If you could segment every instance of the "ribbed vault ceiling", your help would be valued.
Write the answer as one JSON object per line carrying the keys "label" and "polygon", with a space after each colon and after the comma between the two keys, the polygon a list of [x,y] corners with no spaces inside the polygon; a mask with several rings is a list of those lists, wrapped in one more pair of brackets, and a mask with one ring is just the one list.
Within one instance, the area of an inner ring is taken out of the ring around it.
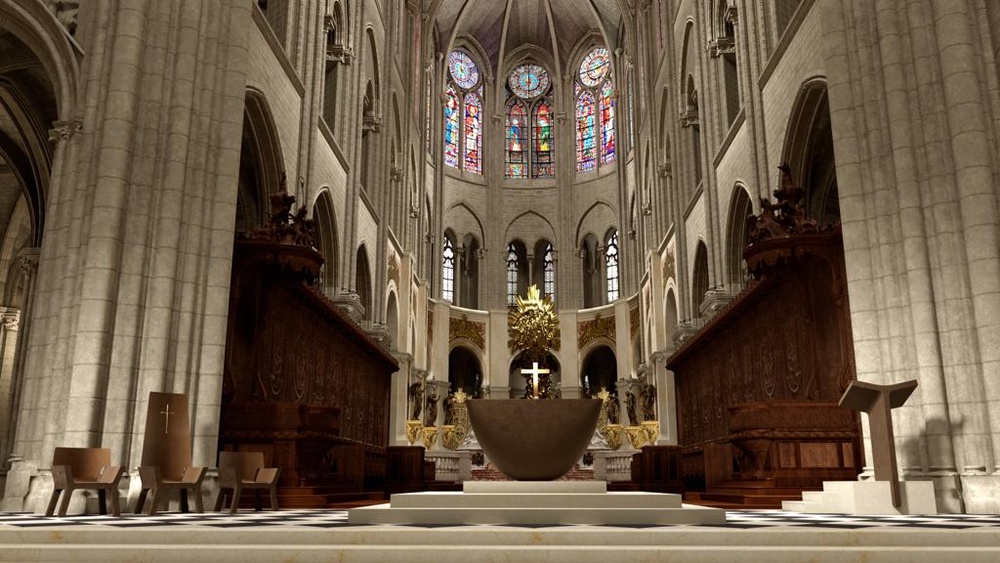
{"label": "ribbed vault ceiling", "polygon": [[524,45],[532,45],[551,55],[557,71],[563,73],[574,48],[583,37],[593,32],[598,32],[608,47],[613,50],[619,46],[618,30],[626,0],[432,0],[430,12],[443,41],[442,49],[452,47],[456,37],[464,35],[473,37],[484,49],[492,73],[496,73],[502,61],[512,52]]}

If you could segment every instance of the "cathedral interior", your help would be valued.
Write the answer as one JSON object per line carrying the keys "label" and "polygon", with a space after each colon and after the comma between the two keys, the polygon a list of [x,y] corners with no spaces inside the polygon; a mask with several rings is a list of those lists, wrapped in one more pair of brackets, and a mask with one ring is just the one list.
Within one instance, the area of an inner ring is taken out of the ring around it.
{"label": "cathedral interior", "polygon": [[[51,488],[55,447],[107,448],[126,473],[120,494],[134,499],[153,392],[186,394],[193,464],[214,468],[220,451],[259,451],[282,470],[282,487],[327,486],[355,494],[494,476],[459,414],[464,400],[602,398],[602,425],[571,475],[699,496],[725,486],[736,505],[735,483],[768,482],[781,491],[815,489],[825,481],[871,479],[878,447],[866,417],[837,405],[852,381],[886,385],[915,380],[918,388],[891,417],[899,479],[932,482],[940,512],[1000,514],[1000,66],[1000,2],[984,0],[224,0],[0,1],[0,482],[3,511],[42,511]],[[538,349],[515,345],[511,320],[531,291],[551,309],[551,333]],[[661,461],[671,475],[652,475]]]}

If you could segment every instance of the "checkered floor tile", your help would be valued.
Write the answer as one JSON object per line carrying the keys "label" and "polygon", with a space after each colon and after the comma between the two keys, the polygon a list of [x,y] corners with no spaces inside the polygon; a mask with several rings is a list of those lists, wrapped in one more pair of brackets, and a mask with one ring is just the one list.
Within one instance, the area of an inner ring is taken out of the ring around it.
{"label": "checkered floor tile", "polygon": [[[227,513],[163,513],[153,516],[127,514],[120,517],[92,515],[59,517],[48,517],[25,513],[0,513],[0,526],[32,527],[90,525],[112,526],[126,528],[158,526],[178,526],[191,525],[230,528],[269,526],[299,526],[319,528],[348,527],[346,510],[292,510],[276,511],[242,511],[235,515]],[[962,529],[988,527],[1000,528],[1000,515],[880,516],[857,516],[838,514],[808,514],[780,511],[758,510],[736,511],[727,511],[727,528],[757,529],[770,527],[789,526],[838,529],[898,527],[933,529]]]}

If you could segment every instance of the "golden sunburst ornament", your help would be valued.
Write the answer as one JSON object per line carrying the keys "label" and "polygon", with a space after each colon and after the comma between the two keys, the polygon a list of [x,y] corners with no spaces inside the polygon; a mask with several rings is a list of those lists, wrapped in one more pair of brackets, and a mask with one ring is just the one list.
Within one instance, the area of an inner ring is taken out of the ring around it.
{"label": "golden sunburst ornament", "polygon": [[532,284],[528,290],[525,298],[518,296],[516,300],[517,308],[510,313],[508,320],[510,339],[509,346],[512,352],[523,350],[526,354],[529,360],[538,360],[550,349],[558,349],[560,345],[560,333],[558,316],[551,300],[548,296],[542,297],[537,286]]}

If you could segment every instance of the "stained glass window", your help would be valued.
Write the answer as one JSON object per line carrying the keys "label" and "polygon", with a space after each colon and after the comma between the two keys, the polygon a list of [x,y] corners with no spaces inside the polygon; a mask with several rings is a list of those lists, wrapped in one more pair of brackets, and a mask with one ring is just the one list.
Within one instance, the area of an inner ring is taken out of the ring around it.
{"label": "stained glass window", "polygon": [[554,250],[552,245],[550,242],[546,247],[544,255],[543,288],[544,295],[554,299],[554,277],[555,273],[554,254]]}
{"label": "stained glass window", "polygon": [[605,254],[606,258],[607,301],[610,303],[618,299],[619,295],[619,285],[618,266],[619,262],[618,247],[618,232],[616,230],[611,232],[606,244]]}
{"label": "stained glass window", "polygon": [[614,161],[616,152],[615,141],[615,122],[614,89],[613,84],[609,81],[604,84],[601,93],[600,99],[601,125],[601,163],[606,164]]}
{"label": "stained glass window", "polygon": [[595,87],[599,85],[609,73],[610,69],[610,53],[606,48],[600,47],[590,52],[584,59],[581,65],[579,73],[580,80],[584,86],[591,87]]}
{"label": "stained glass window", "polygon": [[549,178],[554,177],[554,149],[553,142],[552,109],[548,100],[542,100],[535,108],[533,118],[533,147],[532,176],[536,178]]}
{"label": "stained glass window", "polygon": [[518,258],[516,246],[512,243],[509,243],[507,249],[508,254],[507,259],[507,303],[509,307],[516,305],[516,301],[518,289]]}
{"label": "stained glass window", "polygon": [[453,87],[449,87],[446,92],[446,100],[444,112],[445,131],[444,140],[444,144],[445,152],[444,156],[445,164],[453,167],[457,167],[459,163],[459,102],[457,93]]}
{"label": "stained glass window", "polygon": [[599,47],[592,50],[581,63],[578,75],[579,81],[574,82],[577,103],[576,112],[577,171],[582,172],[591,172],[597,170],[598,166],[614,162],[616,157],[615,106],[615,88],[611,73],[610,54],[606,48]]}
{"label": "stained glass window", "polygon": [[523,103],[515,99],[509,104],[506,120],[506,178],[525,178],[527,171],[526,137],[527,133],[526,120],[527,116]]}
{"label": "stained glass window", "polygon": [[465,133],[464,152],[464,170],[482,174],[482,161],[481,157],[482,141],[482,105],[479,95],[474,93],[470,93],[465,95],[465,116],[464,129]]}
{"label": "stained glass window", "polygon": [[551,99],[545,95],[551,88],[550,76],[539,64],[527,63],[516,67],[507,78],[508,94],[505,140],[506,144],[506,162],[505,175],[509,178],[550,178],[554,176],[554,116]]}
{"label": "stained glass window", "polygon": [[467,90],[473,88],[477,83],[479,79],[479,73],[477,67],[468,54],[462,51],[456,50],[450,53],[449,58],[449,68],[453,79],[459,87]]}
{"label": "stained glass window", "polygon": [[454,302],[454,280],[455,254],[453,244],[450,238],[446,236],[444,241],[444,245],[442,255],[443,259],[442,276],[442,298],[450,302]]}
{"label": "stained glass window", "polygon": [[547,73],[541,66],[534,64],[524,64],[514,69],[508,77],[508,84],[512,92],[523,99],[528,100],[535,98],[545,93],[549,86],[550,81]]}
{"label": "stained glass window", "polygon": [[597,155],[595,142],[596,130],[595,102],[593,93],[585,90],[579,97],[577,103],[577,129],[576,133],[577,153],[577,171],[588,172],[596,169],[596,161]]}

